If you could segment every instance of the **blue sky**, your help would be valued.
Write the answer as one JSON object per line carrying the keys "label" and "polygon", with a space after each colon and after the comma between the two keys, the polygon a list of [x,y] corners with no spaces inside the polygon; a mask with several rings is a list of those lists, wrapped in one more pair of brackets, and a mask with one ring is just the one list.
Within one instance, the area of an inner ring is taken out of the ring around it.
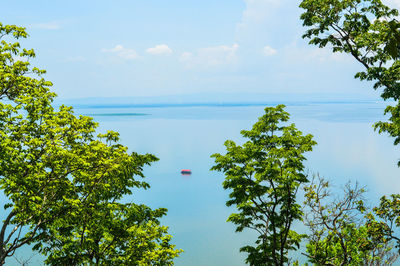
{"label": "blue sky", "polygon": [[[30,37],[22,43],[24,47],[36,49],[37,57],[32,63],[48,71],[46,78],[54,83],[54,90],[62,98],[160,96],[164,95],[213,93],[228,94],[234,93],[259,94],[295,93],[300,94],[340,94],[344,97],[351,94],[378,98],[378,94],[371,89],[371,84],[353,79],[355,72],[363,68],[347,55],[333,54],[328,50],[310,46],[301,37],[304,29],[299,18],[301,11],[298,7],[300,0],[228,0],[178,1],[144,0],[50,1],[5,0],[2,4],[2,23],[27,27]],[[392,0],[391,5],[397,5],[400,1]]]}

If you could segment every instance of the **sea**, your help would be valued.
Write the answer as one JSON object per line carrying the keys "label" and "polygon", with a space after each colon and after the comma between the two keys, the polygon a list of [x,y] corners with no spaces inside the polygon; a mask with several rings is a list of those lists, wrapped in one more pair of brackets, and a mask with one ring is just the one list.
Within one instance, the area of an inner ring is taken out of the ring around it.
{"label": "sea", "polygon": [[[150,153],[158,157],[159,161],[144,169],[145,179],[152,187],[147,190],[134,190],[133,194],[124,198],[125,202],[143,203],[155,208],[163,207],[168,209],[168,214],[160,221],[169,228],[169,233],[173,236],[172,243],[184,251],[175,261],[175,265],[184,266],[211,265],[244,265],[246,254],[239,252],[240,247],[254,242],[257,235],[249,230],[236,234],[234,225],[225,221],[236,209],[225,205],[230,191],[222,189],[223,173],[209,171],[215,162],[209,155],[225,152],[224,142],[229,139],[241,144],[245,142],[240,133],[242,129],[250,129],[263,113],[266,106],[276,106],[276,102],[251,104],[203,104],[107,105],[75,106],[75,113],[92,116],[99,124],[99,132],[116,131],[120,133],[121,143],[133,151],[143,154]],[[400,156],[400,148],[393,145],[393,139],[386,135],[374,131],[373,124],[378,121],[388,119],[382,114],[387,103],[379,101],[325,101],[323,102],[288,102],[285,110],[291,114],[290,122],[305,134],[312,134],[317,143],[312,152],[307,153],[306,172],[311,176],[317,174],[329,180],[337,196],[346,183],[351,182],[366,187],[366,199],[371,206],[375,205],[381,196],[400,192],[400,169],[396,166]],[[29,250],[25,248],[16,254],[18,260],[29,257]],[[30,265],[40,265],[42,260],[41,255],[35,255],[29,261]],[[20,265],[15,259],[10,258],[5,265]],[[192,175],[181,175],[181,169],[191,169]],[[299,252],[292,257],[303,260]]]}

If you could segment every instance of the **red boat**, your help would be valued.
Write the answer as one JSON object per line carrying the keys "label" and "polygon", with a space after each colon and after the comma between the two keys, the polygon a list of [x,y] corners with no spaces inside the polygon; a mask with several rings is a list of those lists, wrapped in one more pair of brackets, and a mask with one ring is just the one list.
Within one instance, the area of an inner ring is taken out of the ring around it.
{"label": "red boat", "polygon": [[181,172],[182,175],[191,175],[191,170],[189,169],[182,169]]}

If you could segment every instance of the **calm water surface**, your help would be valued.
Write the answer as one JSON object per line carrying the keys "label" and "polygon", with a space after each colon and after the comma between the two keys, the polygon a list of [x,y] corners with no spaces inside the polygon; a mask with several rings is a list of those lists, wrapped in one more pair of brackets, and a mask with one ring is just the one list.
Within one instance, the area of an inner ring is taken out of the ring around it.
{"label": "calm water surface", "polygon": [[[264,106],[195,106],[195,107],[119,108],[76,108],[76,114],[92,115],[100,124],[100,131],[112,130],[120,132],[122,143],[132,151],[155,154],[160,160],[145,169],[146,180],[152,187],[146,191],[134,191],[133,195],[125,198],[126,202],[133,201],[147,204],[154,208],[163,207],[168,208],[168,215],[162,220],[163,224],[169,226],[169,231],[173,236],[173,243],[184,251],[176,261],[176,265],[243,265],[245,254],[239,254],[239,248],[247,243],[252,243],[254,236],[253,232],[235,233],[233,225],[225,222],[230,213],[234,210],[225,206],[229,191],[223,191],[221,184],[224,178],[223,174],[208,171],[213,164],[210,154],[224,152],[223,142],[229,138],[241,144],[240,130],[250,128],[263,113]],[[396,165],[400,152],[392,144],[392,140],[384,135],[378,135],[372,128],[373,122],[382,119],[383,103],[350,103],[294,104],[287,107],[287,111],[291,113],[291,119],[303,133],[313,134],[318,143],[313,152],[307,154],[307,167],[311,173],[319,173],[332,181],[337,189],[348,181],[356,181],[368,187],[368,196],[371,202],[376,202],[381,194],[399,193],[400,183],[400,172]],[[192,176],[181,176],[180,169],[188,168],[192,170]]]}

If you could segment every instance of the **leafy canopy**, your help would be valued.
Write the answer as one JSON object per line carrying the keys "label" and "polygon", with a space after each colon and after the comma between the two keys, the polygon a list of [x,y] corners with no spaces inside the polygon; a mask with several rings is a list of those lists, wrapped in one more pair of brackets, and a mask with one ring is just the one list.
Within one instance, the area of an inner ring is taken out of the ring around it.
{"label": "leafy canopy", "polygon": [[284,105],[265,108],[265,114],[258,121],[251,130],[244,130],[240,133],[249,140],[240,146],[229,140],[224,143],[227,151],[225,155],[217,154],[212,155],[216,163],[211,170],[222,171],[226,177],[222,187],[231,191],[226,206],[236,206],[238,212],[230,215],[228,221],[236,225],[236,231],[240,232],[247,228],[253,229],[259,233],[254,246],[245,246],[241,248],[241,252],[248,252],[246,262],[252,265],[282,265],[288,262],[288,251],[298,249],[301,241],[304,236],[292,230],[293,223],[302,220],[302,212],[301,207],[295,199],[300,185],[307,182],[307,178],[304,172],[304,153],[312,150],[312,147],[316,144],[311,135],[303,135],[293,124],[287,125],[289,114],[284,111]]}
{"label": "leafy canopy", "polygon": [[305,224],[309,230],[307,237],[306,252],[305,254],[309,261],[317,265],[393,265],[399,256],[398,251],[394,250],[395,241],[393,241],[392,232],[389,228],[388,223],[388,219],[382,219],[366,206],[364,195],[366,190],[356,185],[348,183],[344,186],[343,191],[336,191],[332,194],[331,187],[328,181],[316,175],[310,183],[304,186],[305,198],[304,202],[305,210]]}
{"label": "leafy canopy", "polygon": [[[380,133],[385,132],[394,138],[395,146],[400,143],[400,24],[397,18],[400,12],[383,4],[381,0],[303,0],[299,6],[305,10],[301,17],[304,26],[308,28],[303,37],[310,39],[310,44],[316,45],[320,47],[331,47],[332,51],[349,54],[364,67],[364,71],[357,72],[355,77],[360,79],[374,82],[374,89],[382,89],[381,97],[385,100],[395,101],[395,106],[388,105],[385,110],[385,114],[390,114],[388,121],[378,121],[374,126]],[[379,205],[365,214],[364,224],[356,223],[349,215],[357,204],[354,190],[347,191],[346,199],[338,202],[344,205],[333,204],[329,206],[321,204],[318,189],[309,187],[308,202],[310,207],[319,207],[313,209],[313,213],[319,217],[319,223],[312,224],[315,239],[310,244],[308,250],[315,263],[323,264],[328,261],[339,260],[334,263],[347,263],[364,259],[364,264],[369,256],[379,258],[373,262],[391,264],[399,255],[386,257],[393,244],[399,253],[400,240],[397,236],[400,223],[399,200],[399,195],[383,196]],[[365,208],[359,211],[366,212]],[[358,240],[353,236],[357,236]]]}
{"label": "leafy canopy", "polygon": [[400,24],[397,20],[398,10],[386,6],[379,0],[303,0],[299,6],[305,10],[301,17],[304,26],[309,27],[302,37],[310,39],[310,44],[316,45],[320,47],[330,46],[333,52],[348,53],[366,69],[355,74],[355,78],[374,82],[374,89],[382,88],[381,97],[385,100],[392,100],[396,102],[395,106],[387,106],[384,113],[390,115],[388,122],[376,122],[375,127],[380,133],[385,132],[394,138],[394,145],[400,144],[400,56]]}
{"label": "leafy canopy", "polygon": [[128,153],[128,149],[120,144],[118,133],[110,131],[104,134],[96,134],[97,123],[90,117],[74,115],[72,107],[62,106],[57,110],[51,105],[55,95],[49,88],[53,85],[42,77],[45,71],[31,66],[29,60],[35,57],[34,51],[22,49],[16,39],[28,37],[25,29],[20,27],[0,24],[0,188],[8,200],[4,205],[5,217],[0,228],[0,265],[5,263],[7,257],[12,256],[18,248],[26,244],[32,244],[34,248],[48,256],[45,263],[70,265],[100,263],[105,264],[169,264],[180,253],[169,242],[171,238],[167,233],[167,228],[159,225],[159,218],[166,213],[165,209],[152,210],[145,205],[123,204],[119,201],[125,196],[131,194],[134,188],[145,189],[149,187],[147,183],[140,180],[143,176],[143,167],[157,160],[155,156],[147,154]]}

